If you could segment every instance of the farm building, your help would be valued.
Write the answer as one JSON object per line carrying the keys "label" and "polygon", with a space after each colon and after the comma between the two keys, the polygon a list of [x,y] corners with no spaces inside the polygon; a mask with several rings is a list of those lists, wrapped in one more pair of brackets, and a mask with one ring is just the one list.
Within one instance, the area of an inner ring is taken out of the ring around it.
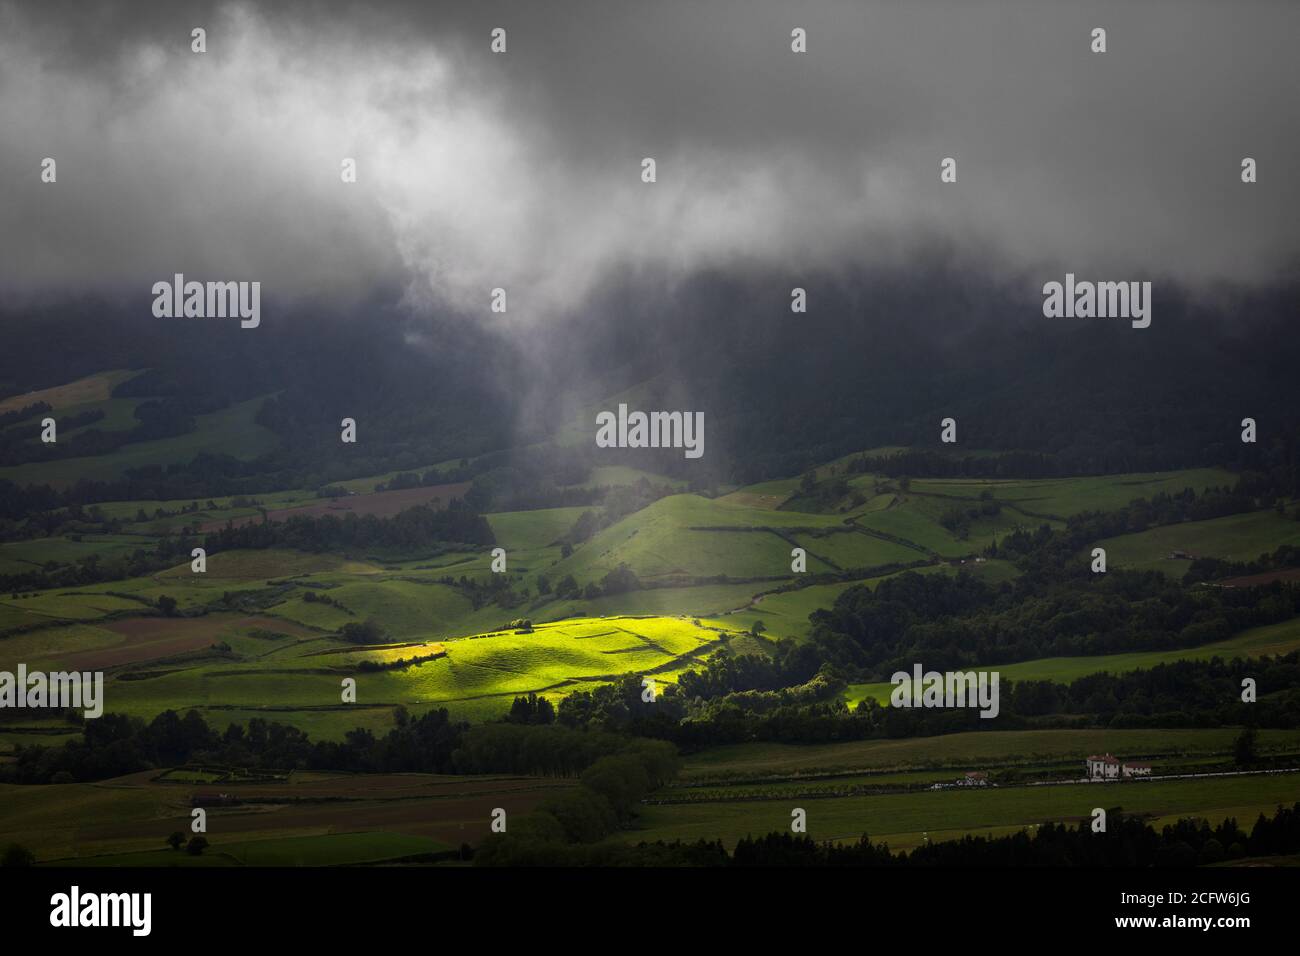
{"label": "farm building", "polygon": [[1122,761],[1108,753],[1106,754],[1089,756],[1085,762],[1088,779],[1093,780],[1111,780],[1144,776],[1149,776],[1151,772],[1151,765],[1145,762],[1129,761]]}

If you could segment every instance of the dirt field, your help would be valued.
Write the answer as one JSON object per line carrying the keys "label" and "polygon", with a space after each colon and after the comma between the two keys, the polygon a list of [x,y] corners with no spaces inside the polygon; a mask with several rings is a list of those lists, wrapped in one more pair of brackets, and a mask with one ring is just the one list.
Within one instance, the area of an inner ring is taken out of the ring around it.
{"label": "dirt field", "polygon": [[[296,516],[316,517],[330,514],[341,516],[349,513],[382,517],[390,517],[406,509],[419,505],[445,507],[450,500],[461,497],[469,488],[469,483],[457,483],[391,491],[376,492],[331,499],[322,499],[319,503],[291,508],[270,510],[267,514],[270,520],[277,521]],[[226,526],[227,520],[206,522],[199,529],[204,532],[218,531]],[[228,522],[236,527],[261,521],[261,515],[251,515]]]}

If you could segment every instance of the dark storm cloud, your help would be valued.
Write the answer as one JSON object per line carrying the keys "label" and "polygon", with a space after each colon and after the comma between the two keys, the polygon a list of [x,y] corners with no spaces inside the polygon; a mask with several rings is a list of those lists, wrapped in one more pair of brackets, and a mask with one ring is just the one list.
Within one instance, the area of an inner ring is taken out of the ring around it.
{"label": "dark storm cloud", "polygon": [[[918,251],[941,241],[961,265],[1041,282],[1066,270],[1112,278],[1153,277],[1197,287],[1222,282],[1264,283],[1292,275],[1297,263],[1297,61],[1290,50],[1300,19],[1295,4],[777,3],[221,4],[17,4],[3,7],[0,57],[0,171],[4,184],[2,285],[9,294],[134,287],[175,272],[260,279],[288,296],[358,297],[382,282],[405,286],[410,303],[481,308],[492,286],[509,289],[515,316],[575,308],[608,275],[640,270],[671,279],[706,269],[799,269],[907,266]],[[655,156],[660,181],[649,187],[639,181],[641,157]],[[1240,183],[1241,157],[1259,160],[1260,183]],[[1109,53],[1088,52],[1091,27],[1107,28]],[[488,32],[507,28],[509,53],[489,54]],[[208,29],[208,54],[189,53],[191,27]],[[57,158],[59,183],[38,182],[42,157]],[[357,158],[359,183],[339,182],[339,160]],[[957,158],[958,183],[939,184],[939,161]],[[790,29],[807,29],[809,53],[790,53]]]}

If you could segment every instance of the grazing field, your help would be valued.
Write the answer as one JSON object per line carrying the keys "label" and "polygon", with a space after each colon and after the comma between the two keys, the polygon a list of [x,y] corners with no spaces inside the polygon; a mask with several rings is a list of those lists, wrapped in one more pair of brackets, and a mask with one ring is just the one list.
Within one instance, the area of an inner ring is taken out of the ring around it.
{"label": "grazing field", "polygon": [[1146,531],[1103,540],[1099,545],[1107,550],[1108,567],[1159,570],[1174,577],[1181,577],[1191,565],[1191,559],[1171,557],[1176,550],[1196,557],[1213,557],[1231,561],[1252,561],[1285,545],[1300,545],[1300,522],[1269,510],[1153,528]]}
{"label": "grazing field", "polygon": [[545,548],[554,543],[573,527],[574,523],[588,509],[583,507],[565,507],[530,511],[498,513],[487,516],[498,545],[510,552]]}
{"label": "grazing field", "polygon": [[[691,495],[676,495],[663,498],[598,533],[567,559],[562,560],[554,567],[554,575],[573,574],[580,584],[597,578],[625,563],[644,580],[675,576],[749,578],[790,576],[791,545],[782,535],[809,528],[831,530],[843,526],[836,517],[757,509]],[[832,570],[810,555],[808,571]]]}
{"label": "grazing field", "polygon": [[350,560],[333,554],[300,552],[282,549],[240,550],[215,553],[207,558],[207,570],[201,575],[195,574],[188,562],[159,573],[158,579],[196,586],[205,586],[214,581],[252,581],[303,576],[328,572],[337,572],[352,575],[367,575],[377,572],[380,568],[368,562]]}
{"label": "grazing field", "polygon": [[748,486],[719,498],[720,502],[739,505],[752,508],[769,509],[778,509],[799,490],[799,479],[781,479]]}
{"label": "grazing field", "polygon": [[721,839],[729,849],[742,837],[789,831],[792,808],[801,806],[807,813],[807,834],[815,841],[855,841],[864,833],[897,849],[911,849],[923,843],[959,838],[967,834],[1000,835],[1048,822],[1076,823],[1091,818],[1093,807],[1116,808],[1154,818],[1204,817],[1216,824],[1229,816],[1248,827],[1260,812],[1272,814],[1279,805],[1289,805],[1300,799],[1300,773],[1236,776],[1188,780],[1148,780],[1119,783],[973,788],[838,798],[732,801],[646,806],[635,829],[618,834],[621,841]]}
{"label": "grazing field", "polygon": [[798,534],[793,537],[796,543],[807,551],[809,556],[838,569],[849,569],[879,567],[890,564],[912,562],[926,557],[927,553],[920,548],[901,544],[854,530],[838,531],[822,535]]}
{"label": "grazing field", "polygon": [[[347,515],[390,517],[414,506],[445,507],[451,500],[460,498],[469,487],[467,482],[351,495],[344,497],[317,499],[314,503],[266,511],[266,520],[279,521],[292,517],[318,517],[329,515],[341,517]],[[264,518],[259,514],[238,518],[210,521],[201,525],[200,530],[206,532],[217,531],[229,524],[235,527],[253,523],[260,523]]]}
{"label": "grazing field", "polygon": [[[904,739],[886,739],[810,745],[755,743],[718,747],[684,758],[681,779],[686,784],[752,779],[785,779],[862,771],[871,772],[942,767],[980,769],[993,765],[1027,765],[1071,759],[1083,760],[1087,755],[1107,751],[1127,757],[1185,756],[1230,753],[1240,730],[1233,728],[1208,729],[983,731]],[[1300,748],[1300,730],[1263,730],[1259,732],[1259,752],[1290,752]]]}
{"label": "grazing field", "polygon": [[72,537],[66,535],[0,543],[0,574],[18,574],[40,570],[46,563],[70,564],[93,556],[102,561],[125,557],[140,549],[148,549],[154,546],[155,538],[130,534],[86,534]]}
{"label": "grazing field", "polygon": [[1087,511],[1114,511],[1139,498],[1149,498],[1161,492],[1173,494],[1190,487],[1198,493],[1208,487],[1232,487],[1236,482],[1236,475],[1223,469],[1203,468],[1178,471],[1057,479],[1017,480],[973,479],[916,479],[911,484],[911,490],[924,494],[972,500],[978,500],[982,492],[989,491],[996,500],[1012,505],[1027,515],[1062,518]]}
{"label": "grazing field", "polygon": [[489,830],[492,809],[502,807],[509,816],[527,814],[547,795],[573,786],[572,781],[549,778],[485,776],[294,774],[284,783],[171,783],[148,771],[97,783],[32,786],[0,785],[0,845],[17,839],[35,852],[40,862],[157,865],[171,865],[171,851],[164,849],[164,839],[175,830],[189,834],[190,808],[196,795],[222,791],[238,799],[238,805],[207,807],[211,861],[251,865],[324,865],[368,862],[434,852],[466,842],[477,843]]}
{"label": "grazing field", "polygon": [[[998,671],[1001,680],[1048,680],[1066,683],[1087,675],[1100,672],[1120,673],[1152,667],[1180,660],[1209,660],[1215,657],[1223,658],[1272,656],[1300,650],[1300,617],[1276,624],[1246,630],[1226,640],[1182,650],[1138,652],[1090,657],[1060,657],[979,668]],[[852,706],[862,699],[871,698],[886,704],[895,685],[885,682],[849,685],[843,698]]]}

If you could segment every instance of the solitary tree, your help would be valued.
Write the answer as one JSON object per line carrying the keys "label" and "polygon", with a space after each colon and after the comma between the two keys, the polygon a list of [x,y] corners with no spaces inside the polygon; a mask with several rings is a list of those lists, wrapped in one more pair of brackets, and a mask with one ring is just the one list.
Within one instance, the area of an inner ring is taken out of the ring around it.
{"label": "solitary tree", "polygon": [[1255,763],[1258,757],[1256,748],[1257,740],[1257,731],[1253,728],[1247,728],[1237,737],[1234,746],[1234,754],[1235,762],[1239,765],[1251,765]]}

